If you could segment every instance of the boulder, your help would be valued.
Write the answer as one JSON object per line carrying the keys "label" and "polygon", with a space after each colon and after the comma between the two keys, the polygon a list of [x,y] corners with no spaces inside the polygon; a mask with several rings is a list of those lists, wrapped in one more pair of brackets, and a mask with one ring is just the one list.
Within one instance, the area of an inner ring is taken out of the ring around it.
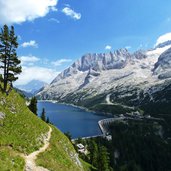
{"label": "boulder", "polygon": [[5,114],[1,112],[0,113],[0,120],[5,118]]}

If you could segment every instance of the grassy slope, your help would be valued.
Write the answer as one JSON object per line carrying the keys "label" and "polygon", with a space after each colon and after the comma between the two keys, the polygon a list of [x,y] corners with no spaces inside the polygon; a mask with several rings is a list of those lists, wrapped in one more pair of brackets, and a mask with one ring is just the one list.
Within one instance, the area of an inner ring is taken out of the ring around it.
{"label": "grassy slope", "polygon": [[4,113],[6,116],[4,120],[3,121],[3,126],[0,127],[0,145],[3,146],[10,146],[14,149],[20,152],[28,154],[38,149],[42,144],[40,140],[41,140],[41,135],[45,134],[48,130],[48,126],[44,123],[36,116],[32,114],[26,106],[25,104],[25,100],[21,98],[18,94],[13,91],[12,91],[9,96],[5,96],[0,91],[0,111]]}
{"label": "grassy slope", "polygon": [[[25,104],[25,100],[18,94],[14,90],[7,96],[0,91],[0,112],[4,113],[5,117],[0,123],[0,171],[4,171],[9,170],[19,171],[24,169],[25,162],[21,156],[21,154],[28,154],[38,149],[42,146],[42,137],[48,130],[48,125],[45,123],[31,112],[28,109]],[[52,167],[59,168],[63,168],[63,170],[67,170],[68,167],[73,168],[79,170],[76,165],[69,157],[67,153],[64,148],[75,152],[71,144],[63,134],[54,127],[51,140],[50,150],[51,148],[54,155],[50,155],[44,156],[44,152],[41,156],[40,154],[40,160],[43,156],[45,161],[53,161],[55,165]],[[60,144],[59,138],[61,142],[66,142]],[[54,142],[58,142],[55,145]]]}
{"label": "grassy slope", "polygon": [[0,147],[0,170],[3,171],[23,171],[25,164],[24,160],[22,160],[24,159],[19,156],[21,155],[18,155],[16,151],[14,151],[10,148],[4,147]]}
{"label": "grassy slope", "polygon": [[[36,159],[37,164],[49,169],[49,170],[56,171],[76,171],[80,170],[80,166],[79,168],[76,164],[75,165],[76,161],[75,157],[76,153],[73,146],[71,144],[67,137],[54,127],[52,125],[53,133],[52,131],[52,136],[50,140],[50,145],[47,151],[46,151],[38,156],[37,161]],[[57,160],[54,160],[55,159]],[[87,168],[86,169],[87,171]]]}
{"label": "grassy slope", "polygon": [[25,100],[24,99],[20,97],[21,96],[14,91],[13,91],[7,96],[0,91],[0,112],[1,112],[5,114],[5,118],[1,120],[0,133],[0,170],[23,170],[24,166],[24,161],[22,157],[20,157],[20,154],[23,153],[28,154],[36,150],[41,146],[42,146],[41,135],[45,134],[48,130],[48,126],[44,123],[37,117],[29,111],[25,104]]}

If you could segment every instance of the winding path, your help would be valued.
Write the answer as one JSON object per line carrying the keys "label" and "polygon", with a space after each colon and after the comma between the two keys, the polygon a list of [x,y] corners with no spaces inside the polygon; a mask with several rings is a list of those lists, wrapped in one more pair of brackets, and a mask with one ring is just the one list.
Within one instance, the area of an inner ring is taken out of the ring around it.
{"label": "winding path", "polygon": [[25,169],[25,171],[49,171],[48,169],[38,166],[37,167],[35,161],[37,157],[37,155],[38,155],[43,152],[48,148],[50,139],[51,137],[52,128],[49,126],[49,130],[46,137],[45,136],[44,142],[44,146],[42,147],[38,150],[32,153],[27,156],[24,157],[25,159],[26,164]]}
{"label": "winding path", "polygon": [[110,105],[120,105],[125,108],[134,109],[134,107],[128,106],[122,104],[111,102],[110,98],[111,94],[109,94],[105,97],[107,98],[105,99],[107,104]]}

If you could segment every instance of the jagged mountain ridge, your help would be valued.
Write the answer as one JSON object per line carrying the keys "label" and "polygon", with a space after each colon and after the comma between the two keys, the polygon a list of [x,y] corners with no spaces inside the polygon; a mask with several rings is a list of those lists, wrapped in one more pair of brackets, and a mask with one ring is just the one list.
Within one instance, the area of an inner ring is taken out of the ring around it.
{"label": "jagged mountain ridge", "polygon": [[[116,69],[121,69],[126,67],[128,63],[133,63],[139,58],[143,58],[147,57],[140,51],[132,55],[125,49],[122,49],[118,50],[113,53],[111,52],[107,54],[89,54],[85,55],[80,59],[73,63],[71,67],[68,68],[58,75],[52,82],[52,83],[43,90],[47,89],[52,86],[52,89],[57,86],[60,87],[64,87],[62,86],[67,85],[61,93],[66,93],[66,91],[70,91],[78,89],[83,88],[83,85],[87,85],[87,83],[91,82],[102,73],[105,71]],[[69,89],[69,90],[66,89],[70,88]]]}
{"label": "jagged mountain ridge", "polygon": [[125,49],[122,49],[118,50],[113,53],[111,52],[106,54],[104,53],[96,54],[98,53],[92,54],[87,54],[83,56],[75,62],[72,65],[72,66],[68,68],[58,75],[52,82],[52,84],[56,82],[61,79],[63,79],[70,76],[74,74],[76,74],[80,71],[85,72],[91,70],[89,69],[93,69],[95,71],[99,71],[112,69],[116,69],[123,68],[129,60],[131,57],[130,53]]}
{"label": "jagged mountain ridge", "polygon": [[[139,94],[148,95],[152,98],[153,92],[150,91],[152,87],[161,87],[161,85],[165,85],[165,81],[171,77],[167,73],[167,78],[161,79],[162,72],[160,71],[156,73],[156,68],[161,62],[163,58],[171,58],[167,51],[171,51],[171,46],[167,41],[166,46],[157,47],[153,49],[146,51],[138,51],[134,53],[129,53],[126,49],[122,49],[118,50],[113,53],[112,52],[105,54],[89,54],[85,55],[74,63],[73,62],[72,66],[65,70],[56,77],[51,84],[42,90],[38,95],[42,99],[53,99],[64,102],[73,103],[77,105],[82,105],[87,107],[84,102],[99,96],[102,97],[97,103],[106,103],[105,97],[110,94],[117,94],[117,100],[121,105],[122,103],[119,99],[130,97],[138,90],[137,94],[134,100],[138,99],[137,105],[142,100]],[[116,100],[116,98],[112,95],[111,100]],[[156,88],[154,91],[160,90],[160,88]],[[92,106],[97,104],[95,102]],[[135,104],[130,103],[131,106]],[[169,74],[171,72],[168,70]],[[169,64],[167,67],[169,68]]]}

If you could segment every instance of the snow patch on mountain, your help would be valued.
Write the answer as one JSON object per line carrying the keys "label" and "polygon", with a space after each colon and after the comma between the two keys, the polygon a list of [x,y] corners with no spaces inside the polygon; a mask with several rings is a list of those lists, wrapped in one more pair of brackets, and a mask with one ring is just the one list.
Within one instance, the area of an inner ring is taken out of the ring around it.
{"label": "snow patch on mountain", "polygon": [[169,78],[171,77],[171,48],[170,48],[162,54],[160,56],[158,59],[158,60],[154,67],[154,74],[158,75],[159,80],[160,79],[164,79]]}

